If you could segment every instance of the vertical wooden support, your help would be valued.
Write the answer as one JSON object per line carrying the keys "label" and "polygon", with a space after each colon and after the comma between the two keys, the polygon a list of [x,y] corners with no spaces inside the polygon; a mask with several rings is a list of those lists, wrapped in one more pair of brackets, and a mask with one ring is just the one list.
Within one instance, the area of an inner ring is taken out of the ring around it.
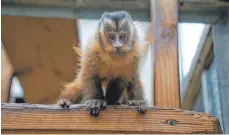
{"label": "vertical wooden support", "polygon": [[7,54],[5,49],[2,43],[1,48],[2,46],[1,55],[1,67],[2,65],[1,70],[1,101],[2,103],[6,103],[8,99],[9,95],[9,89],[11,77],[13,73],[13,68]]}
{"label": "vertical wooden support", "polygon": [[179,79],[178,52],[177,31],[178,9],[178,0],[151,0],[151,14],[153,21],[152,23],[153,27],[153,31],[154,37],[153,35],[154,54],[154,69],[154,105],[162,107],[180,108],[179,93]]}
{"label": "vertical wooden support", "polygon": [[229,97],[228,99],[229,93],[229,49],[229,33],[228,18],[225,18],[225,19],[221,21],[214,25],[213,26],[213,34],[214,52],[216,64],[217,74],[219,83],[219,90],[221,102],[222,112],[224,129],[224,133],[229,133],[229,105],[228,107],[229,101]]}

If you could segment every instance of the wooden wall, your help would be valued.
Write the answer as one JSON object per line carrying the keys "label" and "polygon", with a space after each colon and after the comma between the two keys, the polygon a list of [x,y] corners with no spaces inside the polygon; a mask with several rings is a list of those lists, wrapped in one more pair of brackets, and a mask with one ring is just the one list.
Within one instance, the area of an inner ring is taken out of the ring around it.
{"label": "wooden wall", "polygon": [[16,74],[20,81],[24,90],[24,95],[26,103],[40,103],[45,104],[50,103],[54,103],[56,99],[60,92],[61,85],[65,82],[70,81],[74,78],[75,65],[77,61],[77,58],[73,49],[72,48],[74,39],[76,38],[77,28],[75,19],[42,18],[31,17],[9,16],[2,16],[2,40],[4,47],[5,47],[13,66]]}

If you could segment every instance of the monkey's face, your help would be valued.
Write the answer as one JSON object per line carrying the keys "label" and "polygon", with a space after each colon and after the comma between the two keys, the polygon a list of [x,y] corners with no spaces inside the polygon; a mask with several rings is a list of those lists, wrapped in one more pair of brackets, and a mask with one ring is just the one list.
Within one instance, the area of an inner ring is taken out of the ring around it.
{"label": "monkey's face", "polygon": [[104,48],[105,52],[110,53],[115,56],[121,56],[133,50],[134,44],[134,34],[135,30],[133,22],[130,16],[127,12],[121,11],[117,12],[114,12],[104,13],[102,16],[100,24],[100,30],[102,42],[102,47]]}

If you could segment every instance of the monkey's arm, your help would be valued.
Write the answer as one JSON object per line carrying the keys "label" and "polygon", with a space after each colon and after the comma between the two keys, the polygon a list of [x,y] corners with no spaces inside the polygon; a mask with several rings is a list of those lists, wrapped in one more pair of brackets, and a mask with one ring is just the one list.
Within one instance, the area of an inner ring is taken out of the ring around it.
{"label": "monkey's arm", "polygon": [[86,105],[89,112],[92,116],[97,117],[99,114],[101,110],[105,109],[107,102],[105,101],[103,91],[101,85],[101,79],[96,75],[90,76],[92,75],[84,74],[86,75],[82,78],[85,78],[83,82],[82,81],[84,89],[82,96],[82,101],[80,102],[85,103],[86,101]]}
{"label": "monkey's arm", "polygon": [[66,102],[67,104],[73,102],[74,104],[77,100],[77,103],[86,103],[87,108],[92,116],[98,116],[99,112],[105,108],[106,106],[106,101],[104,100],[104,96],[103,91],[101,87],[101,80],[99,76],[98,75],[98,58],[96,54],[97,53],[89,52],[85,55],[85,59],[82,61],[82,65],[78,76],[75,81],[67,85],[66,84],[66,89],[62,92],[61,96],[62,102],[60,99],[59,105],[64,106],[65,106]]}
{"label": "monkey's arm", "polygon": [[98,74],[99,58],[97,53],[92,51],[88,53],[87,54],[84,61],[83,62],[81,71],[80,78],[82,81],[82,85],[83,89],[82,94],[82,98],[80,103],[86,103],[87,108],[89,112],[92,116],[98,116],[100,111],[104,109],[106,107],[107,103],[104,99],[104,95],[101,84],[101,79],[99,75]]}
{"label": "monkey's arm", "polygon": [[135,81],[129,83],[129,85],[127,89],[128,91],[129,99],[128,103],[129,105],[133,105],[138,106],[138,110],[136,111],[139,111],[141,113],[145,113],[147,109],[146,108],[146,102],[144,93],[142,85],[140,78],[135,78]]}

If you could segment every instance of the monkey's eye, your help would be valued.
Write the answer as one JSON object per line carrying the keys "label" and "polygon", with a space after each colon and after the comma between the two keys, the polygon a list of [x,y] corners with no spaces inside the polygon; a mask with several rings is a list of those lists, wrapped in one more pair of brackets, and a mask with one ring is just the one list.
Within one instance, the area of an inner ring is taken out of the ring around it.
{"label": "monkey's eye", "polygon": [[107,36],[110,38],[108,39],[112,41],[116,38],[114,37],[116,36],[112,35]]}
{"label": "monkey's eye", "polygon": [[126,36],[125,34],[121,34],[120,37],[121,40],[125,40]]}

